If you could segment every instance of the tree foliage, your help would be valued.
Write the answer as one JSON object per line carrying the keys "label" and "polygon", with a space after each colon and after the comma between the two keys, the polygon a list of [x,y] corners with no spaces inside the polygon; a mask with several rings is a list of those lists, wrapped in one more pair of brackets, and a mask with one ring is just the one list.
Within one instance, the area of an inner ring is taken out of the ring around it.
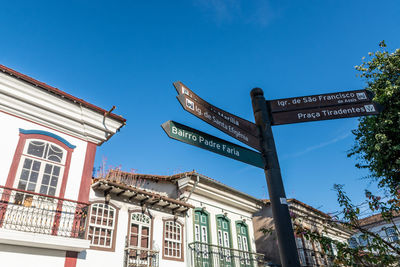
{"label": "tree foliage", "polygon": [[378,181],[378,186],[389,190],[392,194],[396,192],[400,184],[400,48],[390,54],[386,49],[386,44],[382,41],[380,44],[380,50],[374,53],[369,53],[369,60],[363,59],[363,63],[355,68],[362,73],[359,75],[367,81],[367,89],[372,91],[375,94],[374,101],[382,105],[384,109],[378,116],[370,116],[361,118],[357,129],[352,131],[355,136],[355,143],[347,156],[355,156],[359,162],[356,167],[369,169],[372,178]]}
{"label": "tree foliage", "polygon": [[[322,250],[331,261],[334,266],[352,266],[356,267],[367,266],[375,267],[382,266],[400,266],[400,241],[388,240],[386,236],[369,230],[360,223],[360,217],[365,217],[365,213],[374,214],[387,223],[385,227],[393,227],[399,236],[400,232],[393,218],[400,216],[400,48],[390,54],[387,50],[386,44],[382,41],[377,52],[368,54],[368,59],[363,58],[363,63],[355,68],[360,72],[360,77],[366,80],[366,88],[375,94],[374,101],[382,106],[383,110],[379,115],[360,118],[358,128],[353,131],[355,142],[348,154],[349,157],[355,157],[358,162],[357,167],[369,170],[371,178],[377,181],[379,188],[383,189],[384,196],[377,196],[365,189],[366,201],[361,205],[354,205],[344,191],[342,185],[334,185],[338,197],[337,201],[342,209],[330,218],[326,218],[322,223],[322,227],[311,229],[303,227],[302,220],[308,218],[292,217],[295,234],[320,243]],[[330,227],[343,227],[357,234],[364,242],[358,246],[354,246],[328,238],[327,232]]]}
{"label": "tree foliage", "polygon": [[[378,182],[378,187],[384,190],[385,197],[376,196],[367,190],[365,191],[367,211],[371,214],[376,214],[399,234],[399,230],[393,219],[400,214],[400,79],[400,48],[392,53],[387,52],[386,44],[382,40],[379,51],[370,54],[368,59],[363,58],[363,63],[355,68],[362,73],[359,75],[367,81],[367,89],[373,92],[375,96],[373,100],[382,106],[383,110],[379,115],[360,118],[358,128],[353,131],[355,142],[348,155],[350,157],[354,156],[358,161],[357,167],[369,170],[371,178]],[[334,226],[339,227],[344,227],[358,234],[361,239],[365,240],[361,246],[352,246],[327,238],[323,231],[314,231],[297,227],[296,231],[306,237],[320,242],[325,253],[329,254],[335,265],[342,266],[399,266],[400,260],[400,241],[387,240],[387,237],[360,225],[360,207],[353,204],[344,191],[342,185],[335,185],[338,197],[338,202],[343,210],[331,219],[325,221],[326,227]],[[337,254],[333,256],[330,244],[336,244]]]}
{"label": "tree foliage", "polygon": [[[396,241],[389,241],[386,236],[369,230],[361,225],[359,219],[361,211],[360,206],[354,205],[344,191],[342,185],[335,185],[334,188],[337,192],[338,202],[342,209],[341,211],[330,218],[323,221],[323,227],[312,229],[304,228],[302,222],[303,218],[299,217],[293,218],[293,223],[296,235],[301,235],[316,242],[319,242],[323,251],[331,261],[333,266],[371,267],[392,266],[398,266],[400,258],[400,240]],[[388,200],[374,195],[369,191],[365,189],[366,203],[367,209],[373,213],[377,213],[385,223],[385,227],[393,227],[399,235],[399,230],[393,219],[400,211],[400,199],[395,197]],[[328,229],[332,227],[345,228],[355,233],[358,232],[358,237],[366,241],[365,243],[355,247],[350,244],[341,242],[328,237],[327,236]],[[332,245],[336,248],[336,253],[333,252]]]}

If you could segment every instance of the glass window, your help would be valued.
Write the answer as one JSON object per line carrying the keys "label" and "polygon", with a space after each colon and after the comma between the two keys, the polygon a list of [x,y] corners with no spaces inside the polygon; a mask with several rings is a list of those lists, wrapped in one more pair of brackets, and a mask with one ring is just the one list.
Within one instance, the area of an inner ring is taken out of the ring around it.
{"label": "glass window", "polygon": [[387,227],[385,231],[389,242],[395,242],[399,240],[398,234],[395,228],[393,227],[389,227],[388,229]]}
{"label": "glass window", "polygon": [[172,221],[165,221],[164,224],[164,248],[163,253],[165,257],[180,259],[183,257],[182,250],[182,227],[179,223]]}
{"label": "glass window", "polygon": [[359,244],[358,243],[357,239],[355,237],[351,237],[349,240],[349,247],[352,248],[357,248]]}
{"label": "glass window", "polygon": [[151,220],[149,216],[140,212],[133,212],[135,213],[131,213],[129,233],[129,246],[132,247],[139,248],[137,247],[143,248],[150,249],[151,235],[150,237],[151,229]]}
{"label": "glass window", "polygon": [[358,239],[360,245],[363,246],[367,246],[368,244],[368,237],[365,235],[363,234],[359,236]]}
{"label": "glass window", "polygon": [[305,252],[303,246],[303,242],[301,237],[296,237],[296,244],[298,251],[299,258],[300,264],[301,266],[305,266],[307,265],[306,261]]}
{"label": "glass window", "polygon": [[[17,174],[17,178],[14,185],[16,188],[27,191],[30,191],[46,195],[55,196],[59,195],[60,184],[65,167],[66,151],[62,148],[56,145],[46,141],[28,139],[24,148]],[[15,201],[20,202],[25,201],[27,197],[32,197],[25,194],[18,194]]]}
{"label": "glass window", "polygon": [[95,203],[91,205],[89,226],[88,233],[88,238],[92,246],[107,248],[112,248],[115,225],[116,215],[116,209],[110,205],[101,203]]}

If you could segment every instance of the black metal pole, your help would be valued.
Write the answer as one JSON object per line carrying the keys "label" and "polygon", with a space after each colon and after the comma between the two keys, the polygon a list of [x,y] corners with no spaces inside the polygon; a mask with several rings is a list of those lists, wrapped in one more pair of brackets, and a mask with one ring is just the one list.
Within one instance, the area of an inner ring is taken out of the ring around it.
{"label": "black metal pole", "polygon": [[258,88],[254,88],[250,93],[252,101],[253,110],[257,127],[258,125],[259,131],[260,144],[265,167],[264,169],[267,183],[274,221],[275,229],[277,234],[281,263],[283,267],[300,267],[294,235],[286,197],[282,180],[281,173],[271,126],[271,118],[262,89]]}

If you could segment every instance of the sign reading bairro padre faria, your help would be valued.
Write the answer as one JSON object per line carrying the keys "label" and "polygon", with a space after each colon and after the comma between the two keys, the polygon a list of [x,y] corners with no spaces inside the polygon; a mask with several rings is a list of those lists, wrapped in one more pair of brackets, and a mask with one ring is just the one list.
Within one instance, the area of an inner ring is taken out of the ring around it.
{"label": "sign reading bairro padre faria", "polygon": [[167,121],[161,125],[162,127],[169,137],[182,142],[199,147],[224,156],[258,167],[263,168],[263,163],[262,158],[260,154],[252,150],[246,148],[221,139],[173,121]]}

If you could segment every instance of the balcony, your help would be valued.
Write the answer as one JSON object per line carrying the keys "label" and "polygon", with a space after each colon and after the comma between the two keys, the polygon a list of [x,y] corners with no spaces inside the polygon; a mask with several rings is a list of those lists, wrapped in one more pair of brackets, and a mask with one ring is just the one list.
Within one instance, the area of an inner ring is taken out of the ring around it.
{"label": "balcony", "polygon": [[303,267],[313,267],[317,266],[322,267],[329,267],[333,266],[333,264],[329,256],[318,251],[316,251],[308,249],[298,249],[299,261],[300,259],[300,265]]}
{"label": "balcony", "polygon": [[125,267],[158,267],[159,265],[159,252],[157,251],[141,248],[139,248],[129,247],[125,249]]}
{"label": "balcony", "polygon": [[263,259],[265,257],[261,254],[255,253],[234,249],[230,249],[215,245],[205,243],[197,242],[193,242],[188,245],[190,251],[191,257],[191,266],[198,267],[208,266],[245,267],[256,267],[267,266]]}
{"label": "balcony", "polygon": [[85,240],[85,229],[87,216],[88,204],[22,190],[0,186],[0,243],[29,246],[76,251],[80,251],[89,247],[89,241]]}

